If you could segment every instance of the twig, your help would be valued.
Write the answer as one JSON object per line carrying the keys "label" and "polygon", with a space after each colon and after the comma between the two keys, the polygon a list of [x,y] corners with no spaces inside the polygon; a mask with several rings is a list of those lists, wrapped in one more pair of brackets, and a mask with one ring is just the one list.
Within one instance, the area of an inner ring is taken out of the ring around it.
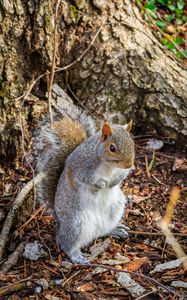
{"label": "twig", "polygon": [[68,278],[63,281],[61,285],[61,287],[63,287],[74,277],[82,271],[80,270],[79,270],[76,272]]}
{"label": "twig", "polygon": [[[0,296],[4,296],[12,292],[14,292],[24,289],[26,286],[27,288],[32,286],[32,283],[30,278],[28,279],[29,278],[22,280],[21,280],[12,284],[9,285],[4,288],[0,289]],[[1,299],[3,299],[2,297]]]}
{"label": "twig", "polygon": [[53,261],[53,256],[52,258],[51,252],[49,248],[42,237],[40,233],[40,229],[39,224],[37,219],[35,220],[37,225],[38,231],[38,235],[40,240],[47,250],[49,254],[51,261]]}
{"label": "twig", "polygon": [[35,181],[35,184],[39,183],[44,177],[45,175],[42,173],[41,173],[37,175],[33,181],[33,179],[28,182],[23,188],[17,196],[13,204],[13,206],[11,210],[9,212],[4,223],[0,236],[0,262],[3,256],[5,245],[7,241],[10,230],[13,224],[13,221],[16,216],[19,209],[23,203],[26,197],[33,187]]}
{"label": "twig", "polygon": [[96,120],[98,120],[98,118],[89,110],[88,109],[79,99],[74,93],[68,83],[67,86],[67,87],[70,92],[75,99],[80,105],[81,106],[85,109],[83,110],[85,110]]}
{"label": "twig", "polygon": [[[169,155],[167,155],[157,151],[155,151],[157,155],[158,155],[172,159],[175,159],[176,157]],[[136,148],[138,148],[144,150],[146,152],[153,152],[153,150],[148,149],[144,147],[140,146],[136,144],[135,147]]]}
{"label": "twig", "polygon": [[147,177],[150,178],[151,176],[149,168],[148,163],[147,155],[145,155],[145,158],[146,170]]}
{"label": "twig", "polygon": [[26,92],[17,98],[16,97],[15,101],[20,100],[23,98],[26,99],[28,97],[37,81],[39,80],[47,74],[47,72],[45,72],[39,75],[39,76],[34,79],[32,79],[30,84]]}
{"label": "twig", "polygon": [[174,294],[174,291],[173,291],[169,288],[166,286],[165,286],[155,279],[147,276],[140,273],[132,272],[133,271],[120,270],[113,267],[107,265],[97,264],[96,264],[89,263],[84,265],[78,264],[74,266],[76,267],[80,267],[85,268],[89,267],[93,268],[97,268],[97,267],[106,269],[107,270],[113,271],[119,273],[126,273],[131,275],[134,276],[143,278],[145,281],[145,279],[154,284],[161,287],[165,290],[166,290],[172,294]]}
{"label": "twig", "polygon": [[23,156],[25,159],[32,172],[33,184],[34,197],[33,206],[33,210],[35,209],[36,201],[36,194],[35,183],[34,179],[35,177],[35,173],[33,168],[31,164],[27,158],[26,152],[25,149],[25,144],[24,131],[22,123],[22,108],[25,100],[27,96],[28,95],[24,96],[22,103],[20,107],[19,116],[19,122],[21,133],[21,143],[23,154]]}
{"label": "twig", "polygon": [[179,243],[177,241],[172,233],[169,228],[167,223],[166,223],[158,212],[156,212],[154,218],[156,222],[157,222],[161,229],[163,233],[166,238],[167,243],[170,244],[176,254],[178,258],[186,258],[182,261],[183,263],[184,269],[187,270],[187,256],[185,254]]}
{"label": "twig", "polygon": [[[138,235],[153,236],[161,236],[164,234],[161,232],[149,232],[137,231],[133,231],[132,230],[128,231],[129,234]],[[183,237],[187,237],[187,234],[183,233],[185,234],[181,233],[173,233],[174,236]]]}
{"label": "twig", "polygon": [[[57,72],[64,71],[69,69],[82,59],[87,53],[90,49],[92,45],[93,45],[99,34],[103,26],[102,24],[97,31],[91,42],[87,48],[85,50],[76,60],[69,64],[63,67],[55,67],[56,54],[54,56],[53,54],[53,59],[51,71],[53,73],[50,77],[49,87],[48,96],[48,102],[51,103],[49,93],[51,96],[50,90],[52,87],[53,80],[54,78],[54,74]],[[27,90],[24,94],[17,98],[15,98],[15,101],[23,98],[25,99],[28,97],[36,83],[39,80],[46,75],[49,74],[49,71],[45,71],[44,73],[40,74],[37,78],[32,80]],[[56,44],[57,26],[57,21],[55,24],[56,32],[55,30],[56,34],[54,34],[54,52],[56,53]],[[58,2],[56,6],[56,12],[57,12],[59,4]],[[49,106],[49,113],[51,109]]]}
{"label": "twig", "polygon": [[55,11],[55,23],[54,34],[53,49],[53,53],[52,64],[50,74],[49,84],[48,91],[48,101],[49,113],[51,125],[53,125],[52,105],[52,87],[54,79],[56,65],[56,61],[57,47],[58,46],[57,39],[57,34],[58,24],[57,20],[58,16],[58,11],[60,3],[60,0],[58,0],[56,4]]}
{"label": "twig", "polygon": [[157,177],[152,174],[151,173],[151,177],[155,179],[158,183],[164,186],[165,186]]}
{"label": "twig", "polygon": [[175,207],[180,196],[180,190],[178,187],[174,187],[171,192],[170,197],[170,199],[166,209],[166,212],[163,218],[161,216],[159,212],[156,212],[154,218],[156,222],[157,222],[166,238],[166,242],[171,245],[178,258],[183,258],[182,262],[183,262],[184,269],[187,270],[187,257],[184,252],[180,245],[175,238],[173,234],[170,230],[168,224],[170,223],[174,210]]}
{"label": "twig", "polygon": [[12,266],[16,264],[18,259],[22,253],[24,249],[24,243],[22,243],[24,242],[20,243],[13,253],[9,256],[7,260],[4,264],[2,269],[1,270],[1,274],[5,274],[10,270]]}
{"label": "twig", "polygon": [[68,65],[64,66],[65,67],[56,68],[55,72],[65,71],[65,70],[69,69],[81,60],[87,53],[90,49],[92,45],[93,45],[99,34],[100,33],[103,26],[102,24],[97,31],[90,44],[89,45],[79,57],[74,61]]}
{"label": "twig", "polygon": [[170,195],[170,199],[168,205],[167,205],[165,214],[163,218],[163,222],[164,220],[168,225],[171,221],[171,219],[174,212],[174,210],[178,200],[179,200],[180,195],[180,191],[179,187],[175,186],[176,187],[173,187]]}
{"label": "twig", "polygon": [[145,294],[135,299],[138,300],[143,299],[149,295],[150,295],[156,292],[158,290],[154,289],[152,291],[148,292]]}
{"label": "twig", "polygon": [[20,231],[26,227],[37,215],[41,210],[44,210],[45,206],[45,204],[42,204],[34,213],[19,229],[18,227],[18,231],[17,235],[18,235]]}

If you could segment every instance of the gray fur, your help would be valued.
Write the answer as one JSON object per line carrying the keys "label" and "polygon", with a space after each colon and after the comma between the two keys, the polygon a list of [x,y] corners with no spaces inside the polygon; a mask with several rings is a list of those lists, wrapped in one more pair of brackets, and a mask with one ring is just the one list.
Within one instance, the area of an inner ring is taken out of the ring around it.
{"label": "gray fur", "polygon": [[[33,148],[37,154],[37,158],[36,169],[38,174],[42,172],[46,174],[46,178],[42,180],[40,184],[37,185],[37,198],[40,203],[44,203],[51,208],[53,207],[55,194],[58,181],[64,167],[64,160],[68,154],[68,146],[62,142],[54,132],[47,118],[44,118],[39,129],[36,131],[35,135]],[[96,130],[94,120],[79,108],[74,107],[73,112],[69,109],[64,109],[64,112],[61,108],[60,114],[54,116],[54,121],[58,121],[65,116],[69,116],[71,119],[78,121],[82,125],[85,130],[87,137],[88,137],[94,134]]]}
{"label": "gray fur", "polygon": [[[45,179],[41,183],[37,185],[37,197],[40,202],[45,203],[51,200],[54,204],[54,210],[57,220],[58,225],[56,238],[62,250],[66,252],[74,263],[84,263],[88,262],[84,255],[80,252],[81,248],[93,241],[95,238],[109,234],[113,234],[118,237],[124,237],[128,235],[124,226],[120,224],[124,211],[127,200],[120,189],[120,185],[123,179],[130,173],[130,169],[121,169],[113,166],[105,161],[105,151],[103,143],[101,143],[101,132],[96,133],[96,128],[94,120],[72,104],[71,100],[60,87],[54,84],[53,91],[53,105],[54,113],[53,118],[55,122],[66,116],[68,116],[82,125],[86,132],[87,139],[71,153],[68,154],[68,146],[61,140],[57,136],[49,124],[49,120],[45,118],[42,122],[40,128],[36,131],[35,138],[34,148],[37,154],[37,172],[46,174]],[[132,140],[129,135],[122,126],[114,125],[112,128],[114,133],[113,140],[118,146],[123,159],[130,149],[132,152]],[[70,170],[72,182],[68,178]]]}
{"label": "gray fur", "polygon": [[[124,238],[128,236],[127,232],[124,225],[119,223],[123,215],[126,203],[126,198],[120,190],[120,182],[126,177],[130,170],[115,169],[108,166],[104,160],[104,149],[103,145],[100,141],[100,131],[96,134],[89,138],[75,149],[68,157],[66,161],[64,170],[59,180],[55,200],[55,213],[58,221],[57,240],[61,247],[71,258],[72,262],[76,262],[86,263],[87,261],[80,251],[80,249],[89,243],[94,239],[100,236],[111,234],[119,238]],[[73,189],[69,183],[67,175],[69,169],[71,170],[73,179],[76,189]],[[99,214],[101,214],[101,221],[99,215]]]}

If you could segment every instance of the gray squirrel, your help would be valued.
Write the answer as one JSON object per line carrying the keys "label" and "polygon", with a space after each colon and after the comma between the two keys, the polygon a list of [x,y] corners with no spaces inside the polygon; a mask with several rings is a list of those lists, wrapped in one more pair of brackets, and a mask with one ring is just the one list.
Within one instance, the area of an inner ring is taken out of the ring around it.
{"label": "gray squirrel", "polygon": [[89,262],[80,249],[92,242],[95,238],[110,235],[120,238],[126,238],[128,227],[120,223],[122,218],[127,200],[125,196],[120,189],[120,185],[130,172],[134,164],[134,143],[129,133],[133,122],[131,122],[123,126],[104,123],[100,131],[96,132],[96,127],[93,119],[77,108],[71,113],[65,112],[62,118],[56,119],[52,125],[44,123],[38,131],[35,143],[35,147],[38,153],[37,168],[37,173],[45,173],[45,177],[37,186],[37,195],[40,202],[44,202],[53,208],[57,221],[57,230],[56,239],[61,248],[71,259],[73,263],[85,264]]}

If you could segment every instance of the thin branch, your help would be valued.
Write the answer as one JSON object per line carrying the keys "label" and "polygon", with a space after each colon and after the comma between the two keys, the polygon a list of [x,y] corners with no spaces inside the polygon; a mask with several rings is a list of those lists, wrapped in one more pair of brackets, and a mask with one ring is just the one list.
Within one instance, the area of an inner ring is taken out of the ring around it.
{"label": "thin branch", "polygon": [[175,156],[167,155],[157,151],[145,148],[145,147],[140,146],[136,144],[135,147],[136,148],[144,150],[144,151],[149,153],[155,151],[156,155],[158,155],[168,158],[173,159],[177,158]]}
{"label": "thin branch", "polygon": [[144,299],[146,297],[156,292],[158,290],[154,289],[151,291],[146,293],[146,294],[139,296],[141,297],[136,298],[136,300]]}
{"label": "thin branch", "polygon": [[155,213],[155,219],[160,227],[163,233],[166,238],[166,242],[171,245],[171,246],[176,254],[178,258],[186,258],[183,261],[183,265],[185,270],[187,270],[187,257],[184,252],[180,245],[177,241],[172,233],[169,228],[167,223],[166,222],[161,216],[158,212],[156,215]]}
{"label": "thin branch", "polygon": [[84,107],[84,110],[88,112],[95,120],[98,120],[98,118],[84,105],[74,93],[68,83],[67,86],[67,87],[70,92],[75,99],[80,105],[80,107],[81,105],[83,109]]}
{"label": "thin branch", "polygon": [[166,242],[171,245],[172,248],[176,254],[178,258],[181,258],[183,263],[184,269],[187,270],[187,257],[182,248],[175,238],[173,234],[170,230],[169,228],[169,224],[171,220],[174,210],[175,207],[180,196],[180,190],[178,187],[174,187],[171,192],[170,197],[169,203],[168,203],[164,217],[162,218],[159,212],[156,212],[154,216],[154,220],[157,222],[163,233],[166,238]]}
{"label": "thin branch", "polygon": [[97,267],[106,269],[107,270],[113,271],[119,273],[126,273],[131,275],[134,276],[142,278],[156,285],[156,286],[160,286],[164,290],[166,290],[172,294],[175,292],[155,279],[147,276],[140,273],[130,271],[122,270],[117,269],[113,267],[107,265],[97,264],[95,264],[89,263],[84,265],[78,264],[74,266],[76,267],[80,267],[85,268],[89,267],[93,268],[97,268]]}
{"label": "thin branch", "polygon": [[19,236],[20,231],[24,229],[37,215],[38,213],[45,209],[45,204],[42,204],[31,216],[22,226],[18,228],[16,237],[18,234]]}
{"label": "thin branch", "polygon": [[16,216],[19,209],[23,203],[26,197],[33,187],[35,181],[35,184],[39,183],[45,176],[43,173],[39,173],[35,178],[31,180],[25,185],[17,196],[13,204],[13,205],[12,209],[9,212],[4,223],[0,236],[0,261],[2,259],[5,247],[5,245],[7,241],[10,230],[13,224],[14,219]]}
{"label": "thin branch", "polygon": [[[2,297],[8,294],[12,292],[16,292],[21,290],[27,287],[28,288],[30,287],[31,288],[33,282],[33,278],[32,280],[30,276],[29,278],[18,281],[2,288],[0,288],[0,296],[2,296]],[[2,299],[4,298],[0,298]]]}
{"label": "thin branch", "polygon": [[20,107],[19,116],[19,124],[21,132],[21,143],[23,154],[23,159],[24,157],[26,161],[32,172],[33,184],[34,185],[33,188],[34,194],[33,192],[34,197],[33,206],[33,210],[35,210],[36,200],[36,191],[34,177],[35,179],[35,173],[33,168],[31,164],[27,158],[27,157],[25,149],[25,144],[24,131],[22,121],[22,108],[25,100],[27,96],[27,94],[23,99],[22,103]]}
{"label": "thin branch", "polygon": [[[163,236],[163,233],[161,232],[149,232],[137,231],[133,231],[132,230],[128,231],[129,234],[138,235],[153,236]],[[185,234],[181,233],[173,233],[174,236],[183,237],[187,237],[187,234],[183,233]]]}
{"label": "thin branch", "polygon": [[87,53],[90,49],[92,45],[93,45],[99,34],[100,33],[103,26],[102,24],[97,31],[90,44],[89,45],[79,57],[74,61],[68,65],[64,66],[65,67],[56,68],[55,72],[65,71],[65,70],[69,69],[81,60]]}
{"label": "thin branch", "polygon": [[58,24],[57,20],[58,16],[58,12],[59,6],[61,1],[59,0],[58,0],[56,4],[55,13],[55,23],[54,34],[53,49],[53,53],[52,64],[50,74],[49,84],[48,91],[48,103],[50,119],[51,125],[53,125],[53,121],[52,106],[52,88],[54,80],[55,70],[56,66],[56,62],[57,46],[58,46],[57,39]]}
{"label": "thin branch", "polygon": [[4,264],[0,272],[2,273],[0,274],[6,274],[11,268],[13,266],[17,263],[18,259],[21,255],[24,249],[24,244],[23,242],[19,244],[13,253],[12,252],[10,256],[9,256],[7,260]]}
{"label": "thin branch", "polygon": [[15,99],[15,101],[20,100],[23,98],[24,98],[24,100],[29,96],[33,88],[37,82],[39,80],[47,74],[47,72],[45,72],[39,75],[39,76],[34,79],[32,79],[30,84],[26,92],[19,97]]}
{"label": "thin branch", "polygon": [[[54,44],[54,52],[51,70],[51,72],[47,71],[39,75],[36,79],[32,80],[27,90],[24,94],[19,97],[15,99],[15,101],[24,98],[24,100],[28,97],[31,92],[33,88],[37,82],[39,80],[46,75],[48,75],[50,72],[50,77],[49,84],[48,95],[49,111],[51,123],[53,123],[52,112],[51,105],[52,87],[54,79],[54,74],[58,72],[67,70],[74,66],[77,63],[85,56],[90,49],[91,47],[94,43],[102,29],[103,25],[100,26],[92,40],[88,47],[85,50],[76,60],[69,64],[63,67],[55,67],[56,58],[57,46],[56,40],[57,32],[57,23],[55,20]],[[56,6],[56,10],[55,19],[56,19],[59,3],[60,2],[59,0]]]}

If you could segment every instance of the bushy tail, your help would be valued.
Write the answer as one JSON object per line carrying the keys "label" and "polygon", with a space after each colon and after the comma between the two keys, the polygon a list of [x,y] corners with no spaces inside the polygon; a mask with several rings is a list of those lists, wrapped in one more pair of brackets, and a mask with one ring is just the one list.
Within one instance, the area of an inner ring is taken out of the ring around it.
{"label": "bushy tail", "polygon": [[59,178],[63,170],[65,161],[66,159],[73,150],[87,138],[95,133],[95,123],[91,117],[87,115],[76,107],[71,111],[65,110],[60,117],[56,117],[52,127],[47,120],[43,122],[40,129],[38,129],[35,135],[34,149],[37,154],[37,163],[36,165],[37,173],[45,173],[46,175],[44,179],[38,184],[36,188],[37,192],[37,198],[39,202],[44,203],[48,206],[52,208],[54,204],[55,194]]}

